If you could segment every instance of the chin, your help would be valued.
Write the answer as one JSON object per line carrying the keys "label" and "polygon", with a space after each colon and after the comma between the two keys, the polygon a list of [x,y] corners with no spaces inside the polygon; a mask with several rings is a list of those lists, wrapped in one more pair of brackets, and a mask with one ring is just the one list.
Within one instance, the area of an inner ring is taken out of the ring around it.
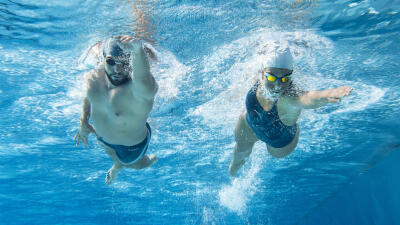
{"label": "chin", "polygon": [[269,88],[267,89],[270,93],[274,94],[278,94],[282,93],[282,90],[278,89],[273,89]]}

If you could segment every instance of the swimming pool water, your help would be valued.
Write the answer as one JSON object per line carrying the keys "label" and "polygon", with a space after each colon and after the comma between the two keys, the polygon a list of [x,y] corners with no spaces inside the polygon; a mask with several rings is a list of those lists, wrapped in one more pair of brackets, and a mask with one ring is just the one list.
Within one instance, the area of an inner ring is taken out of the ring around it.
{"label": "swimming pool water", "polygon": [[[149,121],[153,129],[149,152],[158,155],[159,161],[150,168],[142,171],[123,170],[113,185],[107,186],[104,182],[105,174],[112,163],[94,137],[90,137],[91,148],[75,147],[73,140],[79,121],[84,73],[94,67],[94,59],[85,57],[89,47],[98,41],[117,34],[133,34],[134,25],[130,1],[62,1],[0,0],[0,163],[0,224],[355,224],[400,224],[400,215],[396,209],[400,204],[398,168],[400,133],[399,51],[400,2],[387,0],[339,1],[172,1],[151,1],[154,24],[158,63],[152,64],[152,71],[160,87]],[[233,132],[236,121],[244,106],[244,98],[264,57],[278,43],[287,43],[294,52],[295,62],[294,78],[303,89],[319,89],[348,85],[354,88],[353,94],[338,104],[314,110],[304,110],[300,118],[301,135],[298,147],[291,155],[282,159],[272,158],[261,143],[257,143],[252,154],[236,178],[229,177],[227,170],[231,160],[234,143]]]}

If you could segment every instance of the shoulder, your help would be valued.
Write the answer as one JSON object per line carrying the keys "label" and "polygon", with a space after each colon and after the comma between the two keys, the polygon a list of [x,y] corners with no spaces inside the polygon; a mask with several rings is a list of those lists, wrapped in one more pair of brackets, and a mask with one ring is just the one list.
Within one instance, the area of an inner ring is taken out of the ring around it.
{"label": "shoulder", "polygon": [[104,64],[102,63],[98,65],[97,68],[93,69],[90,71],[86,73],[86,80],[91,82],[95,82],[104,79],[105,75]]}
{"label": "shoulder", "polygon": [[301,99],[301,97],[307,92],[300,92],[302,93],[297,93],[293,95],[285,95],[280,98],[280,104],[284,105],[285,107],[296,108],[302,108]]}
{"label": "shoulder", "polygon": [[86,85],[88,90],[95,89],[96,89],[105,84],[105,76],[104,69],[103,69],[100,67],[90,71],[85,74],[85,79]]}

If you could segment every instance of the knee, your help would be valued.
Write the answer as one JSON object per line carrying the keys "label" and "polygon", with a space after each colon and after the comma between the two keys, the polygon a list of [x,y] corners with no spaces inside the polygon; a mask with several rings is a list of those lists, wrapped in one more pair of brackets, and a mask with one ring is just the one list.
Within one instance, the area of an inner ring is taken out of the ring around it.
{"label": "knee", "polygon": [[277,149],[269,147],[267,147],[268,152],[274,157],[277,158],[281,158],[285,157],[291,153],[295,148],[287,148]]}
{"label": "knee", "polygon": [[252,143],[236,143],[235,148],[235,154],[239,155],[243,157],[247,157],[251,154],[253,145]]}
{"label": "knee", "polygon": [[113,168],[115,170],[119,171],[123,169],[123,165],[122,164],[118,164],[114,163]]}

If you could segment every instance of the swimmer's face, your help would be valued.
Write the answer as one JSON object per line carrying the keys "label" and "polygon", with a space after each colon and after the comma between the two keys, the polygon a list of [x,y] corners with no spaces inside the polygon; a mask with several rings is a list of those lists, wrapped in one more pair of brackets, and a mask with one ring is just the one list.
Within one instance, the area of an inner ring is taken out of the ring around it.
{"label": "swimmer's face", "polygon": [[105,69],[110,77],[113,80],[118,82],[124,80],[125,78],[129,76],[132,71],[132,69],[129,62],[129,55],[124,55],[116,57],[114,57],[109,55],[105,57]]}
{"label": "swimmer's face", "polygon": [[284,92],[290,85],[292,82],[290,76],[291,75],[293,71],[288,69],[270,67],[266,67],[262,72],[262,78],[264,82],[265,86],[267,90],[274,94],[280,94]]}

